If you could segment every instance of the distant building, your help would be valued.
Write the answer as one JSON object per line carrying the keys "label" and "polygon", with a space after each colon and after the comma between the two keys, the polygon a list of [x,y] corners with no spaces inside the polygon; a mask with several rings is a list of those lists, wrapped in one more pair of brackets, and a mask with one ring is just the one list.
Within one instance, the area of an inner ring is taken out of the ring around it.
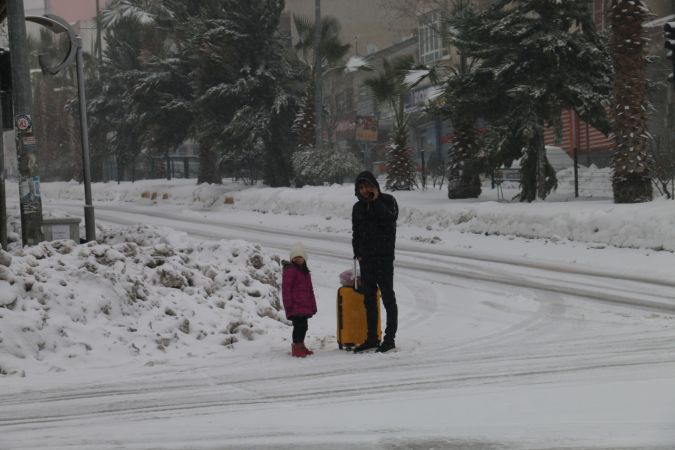
{"label": "distant building", "polygon": [[[342,41],[350,44],[354,55],[363,56],[369,55],[403,40],[411,36],[413,27],[392,26],[390,16],[386,7],[382,6],[388,2],[381,0],[323,0],[321,4],[321,16],[333,16],[340,22],[342,30]],[[285,11],[292,15],[298,15],[306,17],[313,21],[315,16],[315,0],[286,0]]]}
{"label": "distant building", "polygon": [[[562,116],[562,133],[560,137],[556,137],[553,130],[547,130],[544,143],[562,148],[572,157],[576,148],[579,163],[586,165],[594,164],[599,167],[604,167],[608,166],[614,151],[615,144],[613,140],[588,124],[580,120],[576,113],[570,110],[565,110]],[[650,40],[651,38],[649,51],[653,56],[666,56],[663,47],[663,23],[668,20],[675,20],[675,6],[671,0],[644,0],[653,15],[653,19],[643,25]],[[666,83],[659,83],[666,86],[667,92],[653,95],[651,101],[657,111],[651,112],[649,128],[652,134],[657,137],[672,134],[672,87]],[[608,12],[611,4],[611,0],[592,0],[594,20],[598,29],[605,30],[609,27]],[[660,58],[661,64],[648,65],[648,78],[655,82],[665,81],[670,68],[664,68],[663,63],[664,58]],[[664,117],[670,117],[670,121],[665,121]]]}

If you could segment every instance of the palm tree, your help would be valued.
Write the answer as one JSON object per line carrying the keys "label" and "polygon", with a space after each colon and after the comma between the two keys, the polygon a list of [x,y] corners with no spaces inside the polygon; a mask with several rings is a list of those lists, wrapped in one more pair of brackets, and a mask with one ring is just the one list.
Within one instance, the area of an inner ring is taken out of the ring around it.
{"label": "palm tree", "polygon": [[391,61],[383,59],[383,68],[379,75],[366,79],[364,83],[371,93],[376,103],[384,103],[390,108],[394,116],[394,129],[388,151],[387,167],[388,171],[386,185],[387,189],[396,190],[410,190],[414,185],[416,168],[411,156],[407,145],[408,135],[408,121],[409,117],[404,108],[405,104],[405,96],[410,87],[406,82],[406,75],[413,66],[414,61],[411,55],[405,55]]}
{"label": "palm tree", "polygon": [[[301,108],[294,125],[294,131],[298,134],[299,147],[312,147],[314,143],[315,121],[314,113],[315,85],[317,77],[314,47],[315,43],[315,25],[313,20],[303,16],[294,16],[293,20],[298,36],[298,40],[294,47],[297,57],[305,67],[305,71],[308,82],[306,93],[301,102]],[[350,45],[342,43],[339,36],[341,27],[337,19],[330,16],[324,16],[320,23],[321,29],[319,47],[320,62],[319,68],[321,76],[329,69],[337,66],[349,52]]]}
{"label": "palm tree", "polygon": [[649,163],[647,122],[646,75],[645,45],[646,41],[642,25],[650,12],[642,1],[622,0],[613,0],[610,11],[611,33],[610,45],[616,72],[613,89],[614,104],[613,113],[616,150],[612,163],[614,171],[612,183],[615,203],[632,203],[652,200],[652,190],[649,169]]}

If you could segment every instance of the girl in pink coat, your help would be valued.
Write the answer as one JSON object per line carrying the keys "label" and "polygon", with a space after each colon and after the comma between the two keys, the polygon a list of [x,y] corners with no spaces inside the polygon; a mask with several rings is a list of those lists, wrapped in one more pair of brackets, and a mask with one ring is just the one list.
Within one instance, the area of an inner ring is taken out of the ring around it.
{"label": "girl in pink coat", "polygon": [[308,327],[308,318],[314,315],[317,311],[316,302],[310,272],[307,266],[307,256],[302,244],[298,242],[294,246],[290,253],[291,262],[283,261],[282,298],[287,319],[292,320],[293,326],[291,354],[295,357],[305,357],[314,353],[304,345],[304,341]]}

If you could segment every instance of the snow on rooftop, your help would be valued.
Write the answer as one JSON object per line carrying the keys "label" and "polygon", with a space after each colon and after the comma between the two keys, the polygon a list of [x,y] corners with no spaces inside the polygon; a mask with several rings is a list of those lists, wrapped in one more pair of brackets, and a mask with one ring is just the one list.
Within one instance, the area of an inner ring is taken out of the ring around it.
{"label": "snow on rooftop", "polygon": [[404,84],[410,86],[414,86],[420,83],[423,79],[429,75],[430,71],[425,69],[421,70],[412,70],[408,71],[404,80]]}
{"label": "snow on rooftop", "polygon": [[357,56],[352,56],[348,61],[345,67],[345,72],[354,72],[361,69],[369,67],[365,59],[361,57]]}

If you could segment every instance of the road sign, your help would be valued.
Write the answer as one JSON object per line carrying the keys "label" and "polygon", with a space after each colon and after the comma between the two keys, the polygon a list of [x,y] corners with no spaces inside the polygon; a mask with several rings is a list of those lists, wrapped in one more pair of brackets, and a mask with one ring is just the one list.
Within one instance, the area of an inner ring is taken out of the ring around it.
{"label": "road sign", "polygon": [[16,130],[19,135],[24,135],[33,134],[32,120],[31,115],[27,114],[19,114],[15,116],[15,126]]}

